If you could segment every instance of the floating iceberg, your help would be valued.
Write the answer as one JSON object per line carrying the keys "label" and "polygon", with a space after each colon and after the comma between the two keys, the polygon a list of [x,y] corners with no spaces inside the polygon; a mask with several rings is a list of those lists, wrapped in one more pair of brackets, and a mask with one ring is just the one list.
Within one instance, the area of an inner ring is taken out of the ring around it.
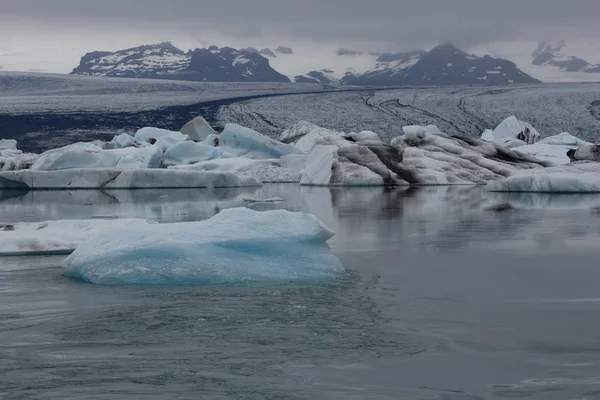
{"label": "floating iceberg", "polygon": [[0,172],[0,188],[37,189],[120,189],[163,188],[209,188],[255,186],[262,184],[253,178],[226,172],[202,171],[204,172],[173,169],[132,169],[122,170],[111,168],[96,168],[94,169],[69,169],[53,171],[41,171],[27,170]]}
{"label": "floating iceberg", "polygon": [[[435,126],[408,126],[404,128],[405,134],[393,139],[390,145],[378,143],[371,137],[364,143],[352,141],[345,135],[332,134],[321,136],[309,152],[301,183],[308,185],[397,185],[420,184],[482,184],[509,176],[519,170],[542,168],[548,165],[530,156],[524,155],[494,144],[471,138],[450,136],[443,133]],[[298,144],[310,135],[310,133],[298,140]]]}
{"label": "floating iceberg", "polygon": [[0,256],[13,255],[44,254],[55,253],[69,253],[86,240],[92,235],[102,232],[117,232],[130,226],[145,226],[149,224],[146,220],[132,219],[121,219],[107,220],[96,219],[92,220],[61,220],[36,223],[28,223],[22,222],[11,224],[0,224]]}
{"label": "floating iceberg", "polygon": [[254,282],[275,282],[302,279],[332,278],[343,272],[341,262],[329,251],[326,241],[334,235],[312,215],[285,211],[274,211],[258,212],[243,208],[225,210],[208,220],[197,222],[138,226],[94,235],[78,247],[65,261],[66,275],[97,284],[136,284],[143,285],[216,284]]}

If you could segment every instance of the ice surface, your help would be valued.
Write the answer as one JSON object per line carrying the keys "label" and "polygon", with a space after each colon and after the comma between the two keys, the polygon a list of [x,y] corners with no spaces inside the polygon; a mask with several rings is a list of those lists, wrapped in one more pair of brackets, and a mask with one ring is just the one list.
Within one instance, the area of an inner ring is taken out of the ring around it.
{"label": "ice surface", "polygon": [[158,140],[159,138],[166,137],[173,139],[176,142],[184,141],[189,139],[187,136],[181,133],[153,127],[145,127],[140,129],[135,133],[134,138],[139,141],[150,143],[151,139]]}
{"label": "ice surface", "polygon": [[[539,132],[528,123],[519,120],[513,115],[502,121],[493,131],[493,136],[495,139],[504,138],[513,138],[525,141],[528,144],[532,144],[538,141],[540,138]],[[489,133],[486,133],[486,137],[489,137]]]}
{"label": "ice surface", "polygon": [[17,150],[17,141],[13,139],[0,139],[0,151],[5,150]]}
{"label": "ice surface", "polygon": [[95,219],[91,220],[62,220],[32,223],[21,222],[12,224],[0,224],[0,255],[8,255],[31,254],[49,252],[68,252],[72,251],[92,235],[101,232],[106,232],[110,234],[132,226],[147,226],[149,222],[139,219],[116,219],[110,220]]}
{"label": "ice surface", "polygon": [[570,146],[577,147],[585,144],[589,144],[589,143],[566,132],[559,133],[560,134],[544,138],[539,141],[540,144],[555,145]]}
{"label": "ice surface", "polygon": [[567,152],[574,147],[569,146],[550,144],[546,144],[540,142],[530,145],[521,146],[514,149],[517,152],[535,157],[541,160],[557,164],[566,164],[570,162],[570,158],[567,156]]}
{"label": "ice surface", "polygon": [[181,170],[210,171],[231,173],[251,177],[259,181],[272,183],[277,182],[281,183],[285,182],[289,183],[300,182],[301,174],[301,170],[304,166],[305,156],[293,154],[276,159],[271,159],[259,160],[242,157],[226,158],[222,158],[199,162],[188,166],[178,165],[170,168]]}
{"label": "ice surface", "polygon": [[48,171],[25,170],[17,171],[0,172],[0,188],[45,189],[128,189],[151,188],[197,188],[259,186],[260,182],[250,177],[234,174],[229,172],[207,171],[195,171],[172,169],[134,169],[120,170],[113,168],[75,169]]}
{"label": "ice surface", "polygon": [[200,117],[196,117],[187,123],[181,128],[180,132],[183,134],[188,136],[191,140],[198,141],[204,141],[208,136],[216,134],[216,133],[204,118]]}
{"label": "ice surface", "polygon": [[221,149],[203,144],[198,143],[191,141],[183,141],[174,145],[164,153],[163,164],[167,166],[182,165],[193,164],[202,161],[210,160],[224,156],[224,152]]}
{"label": "ice surface", "polygon": [[260,159],[265,159],[278,158],[285,155],[292,154],[297,154],[301,152],[293,146],[286,144],[277,141],[250,129],[234,124],[226,124],[224,129],[219,138],[219,146],[228,152],[238,157],[243,156],[247,158]]}
{"label": "ice surface", "polygon": [[78,168],[109,168],[113,167],[126,168],[155,168],[159,167],[162,153],[157,146],[149,146],[141,148],[130,147],[112,150],[104,150],[99,146],[89,143],[77,143],[60,148],[51,150],[40,155],[30,169],[37,171],[47,171],[62,170]]}
{"label": "ice surface", "polygon": [[258,212],[243,208],[236,208],[223,211],[209,220],[198,222],[138,226],[94,235],[78,247],[65,261],[66,275],[97,284],[136,284],[140,285],[217,284],[255,282],[276,282],[301,279],[333,278],[343,272],[342,263],[329,251],[326,241],[334,235],[312,215],[285,211],[274,211]]}

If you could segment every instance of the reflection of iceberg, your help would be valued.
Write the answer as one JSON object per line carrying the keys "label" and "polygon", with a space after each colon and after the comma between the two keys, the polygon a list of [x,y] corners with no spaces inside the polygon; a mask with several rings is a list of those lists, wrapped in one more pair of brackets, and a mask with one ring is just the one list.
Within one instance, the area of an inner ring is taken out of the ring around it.
{"label": "reflection of iceberg", "polygon": [[63,219],[116,218],[133,218],[155,220],[159,222],[178,222],[202,220],[211,217],[223,209],[243,206],[245,197],[260,197],[259,188],[188,189],[160,190],[156,189],[136,190],[110,190],[100,191],[92,190],[11,192],[13,196],[0,202],[2,213],[1,221],[9,222],[22,221],[41,221]]}
{"label": "reflection of iceberg", "polygon": [[334,235],[312,215],[279,211],[258,212],[243,208],[236,208],[223,211],[211,219],[199,222],[137,226],[126,229],[94,235],[81,245],[65,261],[66,275],[99,284],[212,284],[246,282],[279,281],[333,277],[342,272],[344,267],[330,251],[325,241]]}

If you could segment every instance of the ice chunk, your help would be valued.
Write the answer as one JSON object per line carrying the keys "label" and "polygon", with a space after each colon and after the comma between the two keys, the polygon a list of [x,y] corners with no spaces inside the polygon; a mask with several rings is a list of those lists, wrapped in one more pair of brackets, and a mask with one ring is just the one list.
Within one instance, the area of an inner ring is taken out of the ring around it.
{"label": "ice chunk", "polygon": [[183,141],[185,142],[180,142],[174,145],[164,153],[163,164],[167,166],[193,164],[202,161],[211,160],[223,156],[223,151],[216,147],[209,146],[191,141]]}
{"label": "ice chunk", "polygon": [[573,158],[576,160],[584,160],[600,162],[600,145],[588,144],[584,144],[579,146],[575,152]]}
{"label": "ice chunk", "polygon": [[570,159],[566,153],[573,147],[568,146],[549,144],[544,144],[541,140],[540,142],[530,145],[521,146],[514,149],[514,151],[535,157],[541,160],[557,164],[566,164],[570,162]]}
{"label": "ice chunk", "polygon": [[304,279],[332,278],[343,272],[342,264],[330,251],[325,241],[334,235],[312,215],[285,211],[274,211],[258,212],[243,208],[236,208],[223,211],[209,220],[198,222],[138,226],[94,235],[80,245],[64,262],[66,275],[93,283],[114,285],[123,284],[156,285],[199,284],[203,285],[254,282],[275,282]]}
{"label": "ice chunk", "polygon": [[133,226],[146,226],[149,222],[139,219],[116,219],[110,220],[95,219],[91,220],[64,220],[30,223],[22,222],[11,224],[0,224],[0,256],[53,253],[69,253],[91,236],[100,232],[115,232]]}
{"label": "ice chunk", "polygon": [[171,131],[163,129],[152,127],[145,127],[140,129],[135,133],[134,138],[139,141],[145,142],[153,145],[153,140],[156,141],[160,138],[164,137],[168,137],[172,139],[176,142],[184,141],[189,139],[187,136],[179,132]]}
{"label": "ice chunk", "polygon": [[518,139],[524,141],[528,144],[536,143],[540,138],[540,133],[528,123],[519,120],[514,116],[510,116],[500,123],[495,129],[493,133],[494,139],[496,139],[508,137]]}
{"label": "ice chunk", "polygon": [[211,135],[215,135],[216,133],[204,118],[200,117],[196,117],[184,125],[180,131],[183,134],[188,136],[191,140],[198,141],[203,141]]}
{"label": "ice chunk", "polygon": [[224,129],[219,138],[219,146],[228,152],[237,157],[243,156],[247,158],[262,159],[278,158],[285,155],[292,154],[297,154],[301,152],[293,146],[279,142],[250,129],[234,124],[226,124]]}
{"label": "ice chunk", "polygon": [[13,139],[0,139],[0,150],[17,150],[17,141]]}
{"label": "ice chunk", "polygon": [[589,143],[570,134],[566,132],[559,133],[560,134],[544,138],[538,142],[541,144],[552,145],[559,145],[573,147],[577,147],[582,145],[589,144]]}
{"label": "ice chunk", "polygon": [[0,172],[0,188],[47,189],[93,189],[102,188],[106,189],[161,188],[201,188],[259,186],[260,182],[253,178],[228,172],[179,170],[175,169],[134,169],[120,170],[112,168],[76,169],[49,171],[24,170],[18,171]]}

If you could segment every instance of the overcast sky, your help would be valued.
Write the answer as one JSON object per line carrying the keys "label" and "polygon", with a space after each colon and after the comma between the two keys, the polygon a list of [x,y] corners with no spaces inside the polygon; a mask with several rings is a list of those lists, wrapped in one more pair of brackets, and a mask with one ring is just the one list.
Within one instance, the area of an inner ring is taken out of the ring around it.
{"label": "overcast sky", "polygon": [[292,46],[323,46],[353,48],[370,51],[419,49],[440,42],[451,41],[464,48],[497,41],[540,40],[545,38],[600,37],[600,0],[418,0],[178,0],[0,0],[0,66],[17,58],[29,64],[37,60],[29,69],[54,70],[64,63],[72,67],[74,54],[95,50],[113,50],[136,45],[169,40],[184,49],[210,44],[260,47],[280,44]]}

